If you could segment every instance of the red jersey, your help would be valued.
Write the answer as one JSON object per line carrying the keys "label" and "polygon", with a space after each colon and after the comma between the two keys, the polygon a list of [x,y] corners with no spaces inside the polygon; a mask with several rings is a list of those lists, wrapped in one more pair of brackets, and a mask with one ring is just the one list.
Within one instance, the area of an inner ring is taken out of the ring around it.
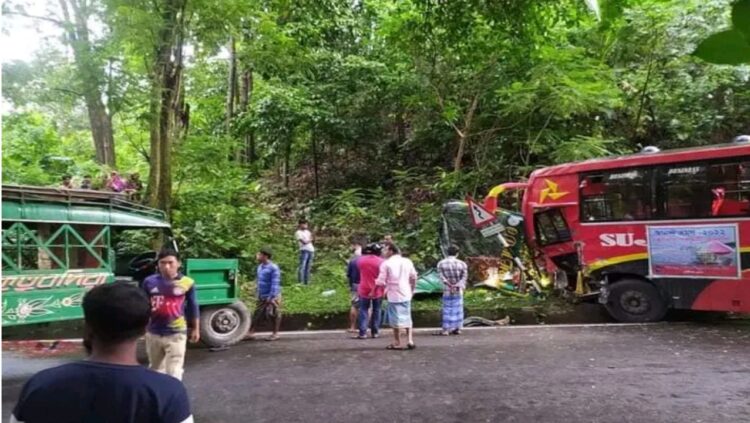
{"label": "red jersey", "polygon": [[[368,254],[360,257],[357,261],[357,265],[360,276],[358,291],[358,296],[361,298],[382,298],[384,294],[384,286],[376,286],[375,282],[379,274],[380,266],[384,260],[377,256]],[[374,288],[374,295],[371,295],[373,290]]]}

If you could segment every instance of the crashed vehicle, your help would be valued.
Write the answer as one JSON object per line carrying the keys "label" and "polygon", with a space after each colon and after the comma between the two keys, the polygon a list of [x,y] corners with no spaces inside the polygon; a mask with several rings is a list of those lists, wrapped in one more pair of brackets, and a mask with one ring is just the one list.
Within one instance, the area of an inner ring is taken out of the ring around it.
{"label": "crashed vehicle", "polygon": [[669,308],[744,313],[750,313],[750,136],[741,136],[731,143],[686,149],[663,151],[653,147],[636,154],[595,159],[534,170],[527,182],[502,184],[495,187],[485,199],[484,208],[496,213],[498,197],[504,192],[517,190],[522,192],[521,212],[524,217],[523,231],[528,245],[543,255],[545,267],[556,274],[556,281],[562,288],[583,298],[597,299],[616,320],[624,322],[648,322],[661,320]]}

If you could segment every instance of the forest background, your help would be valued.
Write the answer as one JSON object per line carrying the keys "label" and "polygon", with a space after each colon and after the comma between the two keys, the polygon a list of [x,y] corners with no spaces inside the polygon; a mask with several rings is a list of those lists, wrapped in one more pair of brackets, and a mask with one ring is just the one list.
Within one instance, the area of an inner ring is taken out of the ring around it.
{"label": "forest background", "polygon": [[[2,63],[2,176],[4,184],[57,185],[63,174],[100,176],[115,168],[123,173],[139,172],[147,182],[144,203],[168,211],[181,247],[188,257],[239,257],[246,280],[253,279],[255,251],[270,244],[283,271],[290,312],[319,312],[348,307],[344,271],[351,236],[364,234],[375,240],[390,233],[423,271],[440,259],[437,234],[442,202],[469,194],[481,197],[496,183],[524,179],[533,169],[557,163],[633,152],[647,145],[672,148],[721,143],[750,132],[750,65],[750,45],[729,37],[750,30],[750,2],[721,0],[239,0],[9,0],[2,3],[4,21],[44,28],[47,35],[28,59]],[[310,219],[318,247],[312,287],[296,286],[297,247],[292,235],[298,218]],[[745,58],[719,57],[715,65],[692,55],[698,45],[718,32],[703,57],[722,55],[714,45],[730,46]],[[3,25],[3,43],[13,41],[13,25]],[[336,288],[333,297],[320,294]]]}

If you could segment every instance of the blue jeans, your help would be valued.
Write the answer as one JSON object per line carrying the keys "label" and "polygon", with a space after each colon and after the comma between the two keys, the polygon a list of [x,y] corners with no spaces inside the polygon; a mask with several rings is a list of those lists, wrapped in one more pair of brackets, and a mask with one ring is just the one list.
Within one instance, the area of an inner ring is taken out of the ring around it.
{"label": "blue jeans", "polygon": [[314,252],[305,250],[301,250],[300,253],[298,272],[298,281],[306,285],[309,284],[310,278],[311,268],[314,255]]}
{"label": "blue jeans", "polygon": [[378,334],[380,326],[382,298],[375,299],[365,298],[360,298],[359,303],[358,326],[360,336],[366,336],[367,330],[367,324],[370,306],[372,306],[372,315],[370,319],[370,328],[373,336]]}

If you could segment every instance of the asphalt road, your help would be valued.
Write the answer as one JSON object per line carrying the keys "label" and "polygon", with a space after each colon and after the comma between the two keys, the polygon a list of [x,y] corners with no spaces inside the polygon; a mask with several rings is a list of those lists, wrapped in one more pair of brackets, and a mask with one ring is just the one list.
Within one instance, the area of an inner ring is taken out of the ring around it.
{"label": "asphalt road", "polygon": [[[196,422],[631,422],[750,422],[750,325],[724,323],[719,325],[677,324],[571,327],[552,326],[512,327],[468,331],[457,337],[436,337],[422,332],[415,338],[418,348],[412,351],[385,351],[389,339],[351,340],[343,333],[288,335],[275,342],[249,341],[222,353],[193,348],[188,354],[185,382],[191,397]],[[3,422],[22,385],[31,372],[60,361],[22,358],[3,352]]]}

